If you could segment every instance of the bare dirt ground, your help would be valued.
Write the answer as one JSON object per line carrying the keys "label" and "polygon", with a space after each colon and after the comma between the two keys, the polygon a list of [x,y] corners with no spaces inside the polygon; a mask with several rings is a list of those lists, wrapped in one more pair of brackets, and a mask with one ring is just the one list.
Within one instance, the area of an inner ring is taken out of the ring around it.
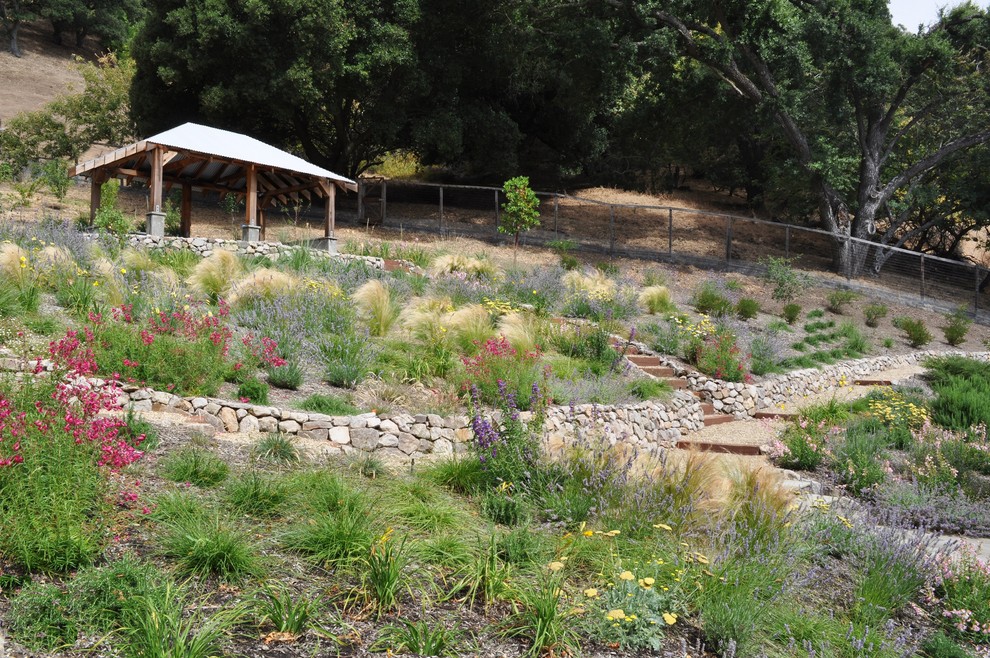
{"label": "bare dirt ground", "polygon": [[0,125],[20,112],[37,110],[58,96],[81,88],[82,78],[74,65],[75,57],[92,58],[99,45],[90,38],[81,49],[74,46],[60,46],[53,43],[50,27],[43,21],[22,26],[20,33],[19,42],[23,55],[20,59],[12,55],[7,48],[7,41],[3,40],[3,50],[0,57]]}

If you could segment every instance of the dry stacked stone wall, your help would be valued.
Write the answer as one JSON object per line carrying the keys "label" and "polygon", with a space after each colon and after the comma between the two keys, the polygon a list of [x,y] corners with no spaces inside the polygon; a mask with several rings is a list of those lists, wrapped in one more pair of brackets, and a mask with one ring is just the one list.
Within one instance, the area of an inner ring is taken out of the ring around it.
{"label": "dry stacked stone wall", "polygon": [[156,237],[143,234],[136,234],[128,237],[129,246],[150,249],[181,250],[191,251],[202,257],[207,257],[217,250],[229,251],[244,255],[267,256],[274,259],[300,249],[309,249],[314,256],[344,260],[361,260],[378,269],[384,269],[385,264],[382,258],[337,253],[295,245],[264,241],[250,242],[217,238]]}

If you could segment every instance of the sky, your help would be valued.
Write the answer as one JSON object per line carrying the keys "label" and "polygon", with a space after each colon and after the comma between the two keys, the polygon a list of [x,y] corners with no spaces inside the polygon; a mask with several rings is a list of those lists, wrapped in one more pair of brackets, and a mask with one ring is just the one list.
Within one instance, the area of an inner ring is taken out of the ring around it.
{"label": "sky", "polygon": [[[910,32],[916,31],[919,24],[929,25],[936,19],[939,8],[947,6],[954,6],[961,4],[962,0],[889,0],[889,8],[892,15],[894,24],[901,24]],[[975,4],[983,7],[985,0],[981,0]]]}

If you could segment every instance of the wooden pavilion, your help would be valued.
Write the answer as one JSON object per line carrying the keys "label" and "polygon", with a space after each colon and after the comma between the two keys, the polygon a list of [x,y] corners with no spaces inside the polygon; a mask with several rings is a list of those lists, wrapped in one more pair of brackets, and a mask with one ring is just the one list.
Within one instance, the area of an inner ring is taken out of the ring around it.
{"label": "wooden pavilion", "polygon": [[181,234],[191,236],[192,191],[208,191],[234,195],[245,200],[245,221],[241,232],[244,240],[264,239],[266,210],[277,203],[286,204],[291,201],[323,199],[325,207],[325,235],[329,243],[334,237],[336,213],[336,189],[357,191],[357,184],[351,180],[316,166],[298,157],[245,135],[192,123],[187,123],[70,168],[69,176],[85,176],[91,178],[91,220],[100,204],[101,184],[116,177],[127,182],[142,181],[149,188],[148,234],[164,235],[163,194],[177,186],[182,190],[181,213]]}

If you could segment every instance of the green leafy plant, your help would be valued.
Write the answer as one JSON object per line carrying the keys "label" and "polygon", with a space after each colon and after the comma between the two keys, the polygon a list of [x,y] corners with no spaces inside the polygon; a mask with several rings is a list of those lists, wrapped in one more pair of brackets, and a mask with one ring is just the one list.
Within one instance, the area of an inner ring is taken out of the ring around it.
{"label": "green leafy plant", "polygon": [[269,368],[267,380],[270,385],[280,389],[291,390],[298,390],[304,382],[304,373],[300,365],[293,361],[288,361],[283,365],[276,368]]}
{"label": "green leafy plant", "polygon": [[811,278],[805,273],[796,271],[793,267],[794,258],[785,258],[769,257],[762,261],[766,268],[764,277],[773,287],[771,295],[774,300],[790,302],[811,285]]}
{"label": "green leafy plant", "polygon": [[269,385],[259,379],[251,377],[242,382],[237,389],[237,397],[255,404],[268,404]]}
{"label": "green leafy plant", "polygon": [[161,540],[163,555],[175,560],[183,570],[199,576],[214,575],[225,581],[236,582],[260,572],[261,566],[253,546],[245,534],[233,528],[215,515],[178,515],[166,523]]}
{"label": "green leafy plant", "polygon": [[859,298],[859,294],[850,290],[834,290],[827,295],[826,300],[826,308],[831,312],[837,314],[842,314],[846,305]]}
{"label": "green leafy plant", "polygon": [[882,318],[886,317],[889,311],[888,307],[884,304],[880,303],[872,303],[863,308],[865,323],[868,327],[874,328],[879,326],[879,322]]}
{"label": "green leafy plant", "polygon": [[96,210],[94,221],[95,226],[106,231],[121,240],[130,232],[131,222],[117,207],[117,200],[120,184],[118,180],[107,180],[101,187],[100,207]]}
{"label": "green leafy plant", "polygon": [[644,378],[632,381],[629,385],[629,391],[634,395],[641,400],[647,400],[662,399],[668,397],[672,392],[672,388],[665,381],[657,379],[648,379]]}
{"label": "green leafy plant", "polygon": [[715,283],[710,281],[706,281],[696,290],[692,298],[692,304],[698,313],[719,317],[724,317],[733,313],[733,305],[731,301],[719,291]]}
{"label": "green leafy plant", "polygon": [[256,517],[272,517],[280,515],[282,505],[286,502],[289,496],[289,488],[283,481],[262,475],[256,472],[251,472],[228,482],[224,491],[227,504],[238,512]]}
{"label": "green leafy plant", "polygon": [[973,322],[964,309],[958,309],[952,313],[945,316],[945,324],[942,328],[946,342],[951,346],[955,347],[964,343],[967,335]]}
{"label": "green leafy plant", "polygon": [[510,637],[526,637],[531,643],[524,655],[533,658],[550,652],[562,654],[575,652],[579,646],[579,637],[563,602],[562,578],[560,572],[547,569],[535,586],[523,589],[518,591],[519,609],[506,620],[504,634]]}
{"label": "green leafy plant", "polygon": [[363,586],[365,594],[380,615],[394,609],[398,603],[398,596],[403,585],[405,561],[405,540],[395,541],[392,537],[392,530],[389,529],[371,545],[370,551],[364,559],[362,572],[363,576]]}
{"label": "green leafy plant", "polygon": [[318,413],[329,415],[347,416],[359,414],[361,410],[340,397],[327,394],[313,394],[298,403],[298,407],[303,410]]}
{"label": "green leafy plant", "polygon": [[10,612],[7,619],[11,633],[21,644],[33,649],[43,651],[52,651],[75,644],[79,631],[78,623],[74,615],[70,614],[65,594],[57,587],[51,584],[29,584],[12,598]]}
{"label": "green leafy plant", "polygon": [[783,308],[782,316],[788,325],[793,325],[798,319],[800,317],[801,309],[800,305],[792,302],[785,305]]}
{"label": "green leafy plant", "polygon": [[736,314],[740,319],[749,320],[756,318],[760,311],[760,303],[754,299],[748,298],[741,298],[736,305]]}
{"label": "green leafy plant", "polygon": [[922,320],[913,319],[908,317],[898,317],[893,320],[894,326],[903,332],[910,345],[915,348],[921,347],[930,343],[933,337]]}
{"label": "green leafy plant", "polygon": [[513,236],[514,254],[514,262],[520,234],[538,226],[540,217],[539,200],[534,191],[530,189],[528,177],[518,176],[506,181],[502,187],[507,200],[502,205],[503,214],[499,221],[498,232]]}

